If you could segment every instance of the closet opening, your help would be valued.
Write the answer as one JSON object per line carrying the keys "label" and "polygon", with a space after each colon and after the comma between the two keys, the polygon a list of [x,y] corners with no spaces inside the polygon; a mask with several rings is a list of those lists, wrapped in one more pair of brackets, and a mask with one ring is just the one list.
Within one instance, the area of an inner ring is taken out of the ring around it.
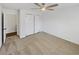
{"label": "closet opening", "polygon": [[6,38],[12,36],[17,35],[17,15],[13,14],[6,14],[5,17],[5,24],[6,34]]}
{"label": "closet opening", "polygon": [[7,38],[12,36],[17,35],[17,24],[18,18],[18,14],[13,12],[6,12],[8,11],[2,13],[2,46],[4,44]]}

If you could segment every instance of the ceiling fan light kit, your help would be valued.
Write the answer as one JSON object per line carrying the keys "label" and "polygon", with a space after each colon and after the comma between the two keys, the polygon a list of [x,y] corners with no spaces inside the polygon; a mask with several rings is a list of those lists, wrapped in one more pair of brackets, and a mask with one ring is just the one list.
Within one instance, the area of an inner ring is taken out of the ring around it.
{"label": "ceiling fan light kit", "polygon": [[40,9],[43,11],[45,11],[47,9],[44,7]]}

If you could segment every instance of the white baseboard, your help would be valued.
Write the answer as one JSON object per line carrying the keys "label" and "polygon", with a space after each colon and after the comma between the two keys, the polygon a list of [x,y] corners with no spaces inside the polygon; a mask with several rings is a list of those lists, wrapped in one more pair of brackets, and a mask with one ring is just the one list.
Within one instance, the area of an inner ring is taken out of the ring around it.
{"label": "white baseboard", "polygon": [[64,37],[54,34],[44,31],[43,32],[49,33],[47,34],[53,35],[62,39],[66,40],[75,44],[79,45],[79,42],[77,41],[67,39],[69,38]]}
{"label": "white baseboard", "polygon": [[0,41],[0,49],[2,46],[2,41]]}

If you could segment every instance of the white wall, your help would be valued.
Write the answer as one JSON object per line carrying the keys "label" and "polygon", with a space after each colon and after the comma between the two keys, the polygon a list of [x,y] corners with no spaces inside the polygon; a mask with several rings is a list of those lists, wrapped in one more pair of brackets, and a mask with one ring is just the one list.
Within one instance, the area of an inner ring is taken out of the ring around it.
{"label": "white wall", "polygon": [[18,11],[18,15],[17,24],[17,34],[19,37],[20,33],[20,29],[19,31],[20,27],[19,29],[20,21],[19,22],[20,18],[20,11],[18,9],[17,13]]}
{"label": "white wall", "polygon": [[1,11],[2,9],[0,5],[0,48],[2,44],[2,28],[1,19],[2,21],[1,16]]}
{"label": "white wall", "polygon": [[54,11],[50,13],[46,13],[41,16],[42,22],[43,20],[43,26],[42,24],[43,28],[43,32],[44,31],[51,34],[64,39],[75,43],[78,44],[79,44],[79,6],[73,6],[75,7],[65,8],[64,8]]}
{"label": "white wall", "polygon": [[7,28],[6,31],[6,33],[16,32],[17,30],[17,26],[18,14],[17,10],[5,9],[3,10],[4,14],[5,24],[5,28]]}

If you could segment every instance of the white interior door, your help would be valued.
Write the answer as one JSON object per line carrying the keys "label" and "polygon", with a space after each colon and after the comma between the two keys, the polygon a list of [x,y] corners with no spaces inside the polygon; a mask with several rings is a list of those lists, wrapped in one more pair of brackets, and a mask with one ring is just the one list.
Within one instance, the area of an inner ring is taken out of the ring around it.
{"label": "white interior door", "polygon": [[5,25],[4,22],[5,21],[4,18],[4,13],[1,13],[0,18],[0,26],[1,24],[0,29],[0,40],[1,38],[0,43],[0,47],[5,43],[6,35],[5,29],[6,31],[6,29],[4,25]]}
{"label": "white interior door", "polygon": [[3,36],[4,38],[3,39],[5,44],[6,36],[6,27],[5,24],[6,26],[5,22],[6,18],[5,20],[5,14],[3,12]]}
{"label": "white interior door", "polygon": [[22,18],[20,25],[21,24],[22,27],[19,29],[23,30],[21,31],[22,35],[22,37],[25,37],[29,35],[34,33],[34,20],[32,15],[25,15],[23,20]]}

